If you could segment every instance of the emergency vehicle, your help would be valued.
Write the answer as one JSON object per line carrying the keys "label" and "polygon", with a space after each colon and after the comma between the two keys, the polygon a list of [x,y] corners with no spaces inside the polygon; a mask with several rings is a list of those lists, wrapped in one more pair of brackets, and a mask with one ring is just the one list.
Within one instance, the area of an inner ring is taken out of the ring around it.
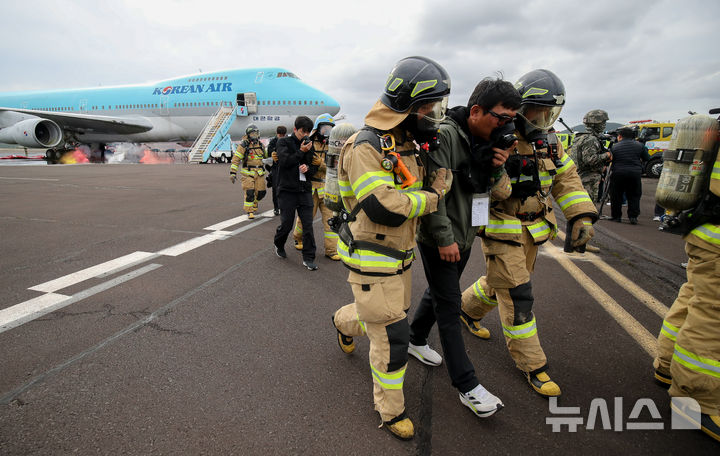
{"label": "emergency vehicle", "polygon": [[651,159],[645,165],[644,172],[647,176],[658,178],[662,172],[663,155],[664,151],[668,149],[675,123],[667,122],[659,122],[652,120],[639,120],[635,121],[630,121],[627,126],[633,126],[638,128],[637,140],[645,144]]}

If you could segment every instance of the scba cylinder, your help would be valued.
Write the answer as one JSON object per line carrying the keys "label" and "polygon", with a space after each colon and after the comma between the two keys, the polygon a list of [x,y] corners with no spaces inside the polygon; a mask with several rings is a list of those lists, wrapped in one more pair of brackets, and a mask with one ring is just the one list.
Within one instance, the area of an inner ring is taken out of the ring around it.
{"label": "scba cylinder", "polygon": [[352,124],[344,123],[331,128],[328,144],[328,150],[326,154],[326,162],[327,168],[326,173],[325,192],[324,203],[331,211],[338,212],[343,208],[343,204],[338,183],[338,164],[340,153],[347,140],[357,131]]}
{"label": "scba cylinder", "polygon": [[717,152],[718,120],[706,115],[693,115],[677,121],[668,149],[663,155],[663,167],[656,191],[656,202],[662,207],[675,213],[695,207],[707,186],[709,175],[714,163]]}

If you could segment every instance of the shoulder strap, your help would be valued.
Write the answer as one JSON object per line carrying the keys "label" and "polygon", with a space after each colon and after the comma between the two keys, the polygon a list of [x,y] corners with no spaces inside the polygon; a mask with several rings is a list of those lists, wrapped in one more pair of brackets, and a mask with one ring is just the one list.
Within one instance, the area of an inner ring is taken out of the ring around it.
{"label": "shoulder strap", "polygon": [[380,141],[380,137],[377,130],[367,126],[364,126],[358,133],[353,144],[358,145],[364,143],[369,143],[378,153],[382,153],[382,150]]}

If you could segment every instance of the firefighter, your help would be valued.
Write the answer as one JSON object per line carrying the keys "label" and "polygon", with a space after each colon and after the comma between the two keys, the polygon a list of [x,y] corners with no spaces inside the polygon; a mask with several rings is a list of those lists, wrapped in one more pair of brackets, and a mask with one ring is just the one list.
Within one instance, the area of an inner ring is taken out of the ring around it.
{"label": "firefighter", "polygon": [[[324,231],[324,242],[325,256],[335,261],[339,261],[340,257],[337,253],[337,234],[329,227],[328,220],[333,216],[332,211],[324,204],[326,165],[325,160],[328,149],[328,141],[331,129],[336,125],[331,115],[327,113],[318,116],[315,121],[313,129],[310,135],[314,157],[312,164],[318,166],[318,170],[311,179],[312,187],[313,209],[312,215],[314,219],[318,209],[320,210]],[[297,217],[293,235],[296,249],[302,250],[302,225],[299,218]]]}
{"label": "firefighter", "polygon": [[555,74],[547,70],[541,69],[524,74],[515,85],[522,99],[516,122],[517,147],[505,163],[507,173],[511,180],[512,192],[510,197],[502,201],[492,201],[488,225],[481,229],[482,245],[488,273],[463,292],[461,319],[473,335],[485,339],[490,337],[489,331],[479,321],[497,307],[499,312],[508,351],[534,391],[543,396],[559,396],[562,390],[547,374],[547,359],[540,345],[533,308],[534,300],[530,276],[533,271],[539,245],[556,236],[557,226],[551,196],[555,199],[572,228],[571,243],[578,248],[586,243],[594,234],[592,225],[597,219],[597,211],[581,182],[572,159],[566,154],[554,134],[548,132],[559,115],[565,101],[565,86]]}
{"label": "firefighter", "polygon": [[423,188],[424,171],[419,160],[414,140],[420,142],[436,133],[445,111],[450,90],[450,80],[447,73],[439,64],[425,57],[409,57],[399,61],[390,74],[382,95],[365,117],[365,126],[348,139],[342,150],[338,167],[338,181],[344,205],[350,212],[341,211],[341,223],[337,229],[339,234],[338,251],[345,266],[350,270],[348,278],[356,301],[334,312],[333,320],[341,350],[349,355],[355,348],[353,337],[367,335],[370,342],[369,360],[374,387],[374,403],[382,421],[381,425],[397,438],[408,440],[414,436],[414,425],[406,414],[402,387],[408,358],[409,327],[406,313],[410,305],[411,285],[411,265],[414,259],[415,233],[420,217],[436,210],[439,202],[451,185],[453,175],[444,168],[439,169]]}
{"label": "firefighter", "polygon": [[600,183],[602,177],[603,169],[612,161],[612,154],[604,147],[604,141],[600,139],[600,135],[604,132],[608,118],[607,111],[595,109],[588,112],[582,119],[587,131],[577,134],[572,148],[579,176],[586,191],[590,196],[593,202],[599,202],[598,196]]}
{"label": "firefighter", "polygon": [[242,187],[245,192],[244,210],[248,213],[248,219],[254,219],[258,206],[258,201],[262,200],[266,193],[265,171],[263,165],[262,160],[268,157],[263,145],[259,139],[259,129],[254,124],[250,124],[246,129],[246,134],[242,139],[233,156],[231,166],[230,175],[231,181],[234,185],[237,177],[238,169],[242,163],[241,178]]}
{"label": "firefighter", "polygon": [[[720,155],[717,151],[718,122],[708,116],[696,115],[678,122],[670,146],[676,160],[667,157],[656,195],[662,205],[677,209],[683,209],[678,205],[687,204],[691,216],[685,219],[685,249],[688,256],[687,281],[680,289],[677,297],[665,316],[658,338],[658,354],[654,361],[655,379],[668,388],[670,397],[690,397],[696,401],[701,410],[694,410],[687,402],[672,401],[671,406],[674,411],[685,417],[714,439],[720,441],[720,329],[720,188]],[[688,186],[677,185],[678,179],[692,176]],[[709,178],[696,186],[703,176],[709,174]],[[701,172],[704,162],[707,172]],[[690,157],[680,157],[690,152]],[[697,415],[688,414],[692,409]]]}

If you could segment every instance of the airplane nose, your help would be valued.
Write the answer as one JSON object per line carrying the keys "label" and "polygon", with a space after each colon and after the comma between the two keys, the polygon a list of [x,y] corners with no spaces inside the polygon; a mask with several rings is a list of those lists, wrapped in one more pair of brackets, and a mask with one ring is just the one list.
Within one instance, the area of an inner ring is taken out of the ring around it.
{"label": "airplane nose", "polygon": [[325,95],[324,99],[325,105],[326,105],[328,109],[327,111],[332,115],[336,115],[340,110],[340,104],[332,97],[328,95]]}

